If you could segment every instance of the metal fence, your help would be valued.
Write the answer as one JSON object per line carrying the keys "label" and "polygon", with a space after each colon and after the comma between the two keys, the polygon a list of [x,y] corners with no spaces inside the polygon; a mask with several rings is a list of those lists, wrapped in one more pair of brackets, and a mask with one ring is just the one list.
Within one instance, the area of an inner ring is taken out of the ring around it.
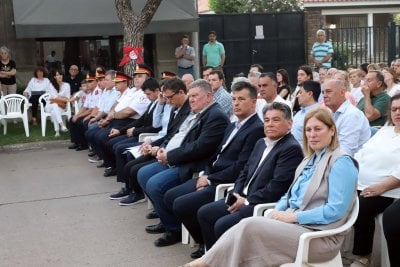
{"label": "metal fence", "polygon": [[392,59],[399,57],[400,37],[400,26],[392,24],[388,26],[363,27],[351,28],[346,28],[326,29],[327,39],[331,41],[335,51],[334,56],[333,66],[342,69],[346,69],[347,67],[352,65],[357,66],[365,62],[370,63],[385,63],[389,64]]}

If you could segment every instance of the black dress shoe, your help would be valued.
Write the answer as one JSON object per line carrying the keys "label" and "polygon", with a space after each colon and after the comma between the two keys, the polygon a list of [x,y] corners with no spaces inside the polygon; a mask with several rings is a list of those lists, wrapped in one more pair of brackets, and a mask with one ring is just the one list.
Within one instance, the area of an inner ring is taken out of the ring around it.
{"label": "black dress shoe", "polygon": [[106,167],[104,163],[104,162],[105,161],[101,162],[102,163],[96,166],[98,168],[102,168]]}
{"label": "black dress shoe", "polygon": [[159,218],[159,216],[155,210],[153,210],[147,214],[146,217],[148,219],[154,219]]}
{"label": "black dress shoe", "polygon": [[155,246],[160,247],[162,247],[172,245],[177,243],[181,241],[181,232],[170,232],[168,231],[164,233],[163,236],[158,239],[154,241]]}
{"label": "black dress shoe", "polygon": [[75,143],[73,145],[72,143],[69,147],[68,145],[68,149],[76,149],[80,146],[79,145]]}
{"label": "black dress shoe", "polygon": [[88,148],[88,146],[84,146],[80,145],[74,150],[78,151],[87,150]]}
{"label": "black dress shoe", "polygon": [[106,168],[103,175],[105,177],[115,176],[117,173],[116,174],[116,169],[111,167],[107,168]]}
{"label": "black dress shoe", "polygon": [[145,230],[146,230],[147,233],[155,234],[164,233],[166,231],[162,223],[158,223],[160,224],[146,226]]}
{"label": "black dress shoe", "polygon": [[205,253],[204,245],[203,244],[199,244],[199,246],[198,250],[197,250],[190,254],[190,256],[192,259],[196,259],[202,257]]}

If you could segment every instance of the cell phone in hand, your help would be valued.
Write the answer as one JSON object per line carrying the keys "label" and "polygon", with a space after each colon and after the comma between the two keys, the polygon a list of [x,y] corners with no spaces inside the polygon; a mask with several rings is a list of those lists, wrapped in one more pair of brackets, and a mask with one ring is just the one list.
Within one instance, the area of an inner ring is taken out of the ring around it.
{"label": "cell phone in hand", "polygon": [[232,193],[228,193],[226,197],[225,202],[228,206],[231,206],[237,201],[237,197]]}

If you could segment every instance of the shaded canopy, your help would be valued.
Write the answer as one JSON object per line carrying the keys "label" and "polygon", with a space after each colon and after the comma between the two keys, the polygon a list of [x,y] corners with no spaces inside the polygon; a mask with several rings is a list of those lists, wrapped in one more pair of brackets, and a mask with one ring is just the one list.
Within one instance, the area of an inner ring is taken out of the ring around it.
{"label": "shaded canopy", "polygon": [[[84,0],[13,0],[14,20],[17,38],[75,37],[88,36],[110,36],[123,35],[122,26],[118,19],[114,1],[110,0],[98,0],[94,1]],[[148,27],[146,28],[145,33],[178,32],[194,32],[198,31],[198,15],[195,9],[195,0],[163,0]],[[133,8],[136,12],[140,12],[145,3],[145,0],[131,0]]]}

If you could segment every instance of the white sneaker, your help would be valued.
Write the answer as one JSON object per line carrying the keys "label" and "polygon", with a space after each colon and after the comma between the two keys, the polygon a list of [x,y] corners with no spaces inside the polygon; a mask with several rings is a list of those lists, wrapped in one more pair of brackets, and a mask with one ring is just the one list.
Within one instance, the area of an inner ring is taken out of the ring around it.
{"label": "white sneaker", "polygon": [[370,259],[366,257],[360,257],[356,259],[355,259],[351,265],[349,266],[352,267],[367,267],[372,266]]}
{"label": "white sneaker", "polygon": [[62,126],[61,128],[61,132],[65,132],[63,133],[68,132],[68,129],[64,126]]}
{"label": "white sneaker", "polygon": [[55,135],[55,137],[60,137],[60,133],[58,132],[56,132]]}
{"label": "white sneaker", "polygon": [[89,159],[87,160],[91,163],[101,163],[104,161],[102,160],[96,155],[92,157],[87,158]]}

